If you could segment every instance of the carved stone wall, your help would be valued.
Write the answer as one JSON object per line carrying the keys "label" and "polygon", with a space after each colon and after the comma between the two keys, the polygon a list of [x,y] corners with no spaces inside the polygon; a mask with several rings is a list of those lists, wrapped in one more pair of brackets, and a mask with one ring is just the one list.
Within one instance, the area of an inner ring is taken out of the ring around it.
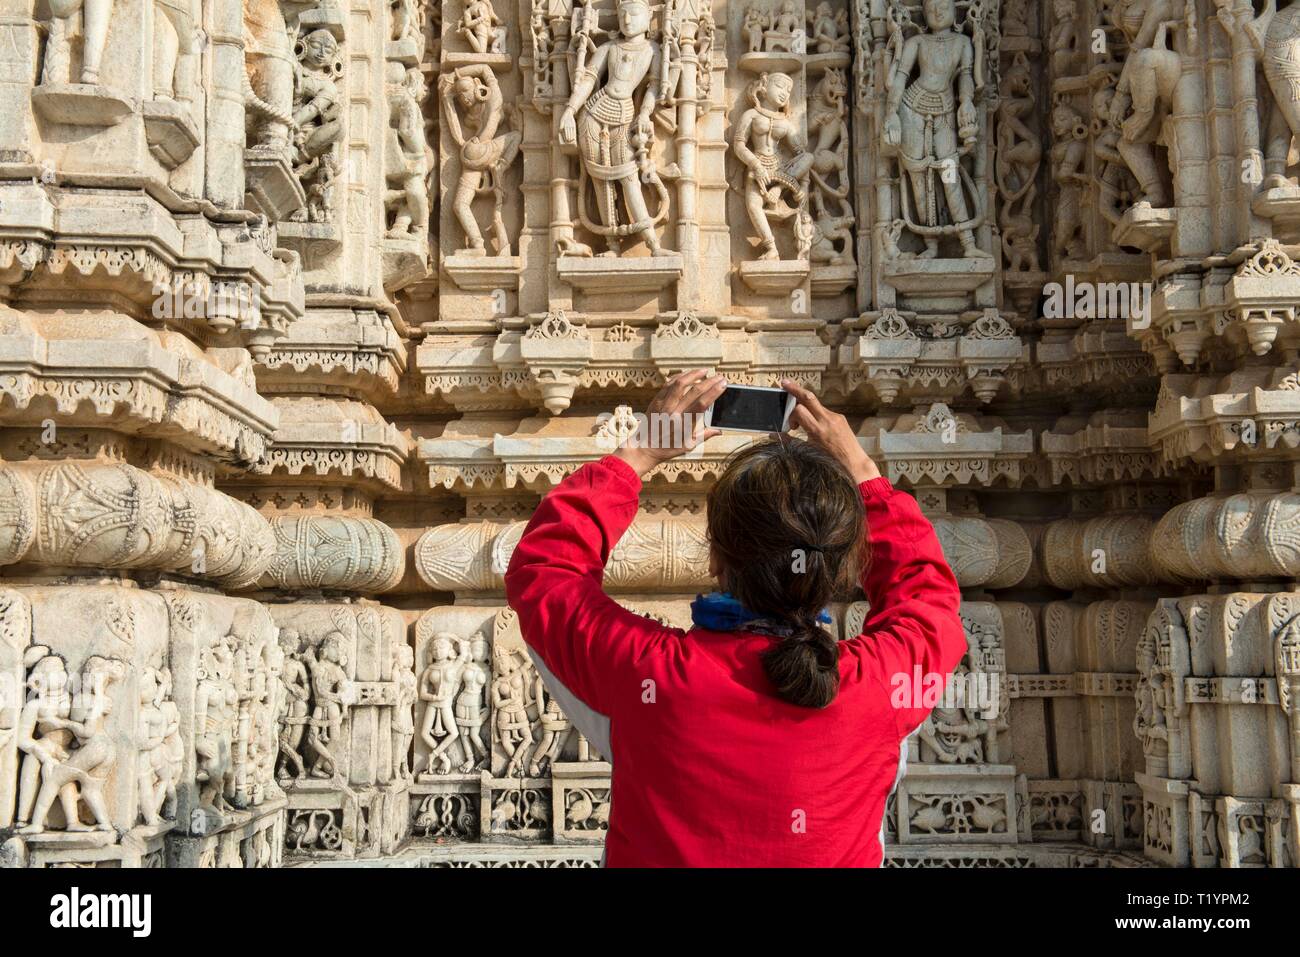
{"label": "carved stone wall", "polygon": [[[587,866],[596,863],[610,813],[610,765],[546,694],[503,599],[502,574],[536,501],[571,471],[615,448],[667,375],[706,366],[741,384],[801,380],[849,416],[864,447],[931,517],[961,586],[969,649],[958,676],[979,700],[943,700],[914,737],[885,824],[887,866],[1297,866],[1300,858],[1300,182],[1290,160],[1299,124],[1300,0],[1280,0],[1260,14],[1245,0],[280,0],[86,0],[60,9],[13,0],[0,27],[0,703],[0,863],[16,866],[273,866],[373,860],[425,866]],[[648,477],[638,518],[614,551],[605,586],[632,610],[681,626],[708,580],[703,496],[745,436],[730,432]],[[854,600],[833,607],[836,633],[854,635],[869,611]]]}

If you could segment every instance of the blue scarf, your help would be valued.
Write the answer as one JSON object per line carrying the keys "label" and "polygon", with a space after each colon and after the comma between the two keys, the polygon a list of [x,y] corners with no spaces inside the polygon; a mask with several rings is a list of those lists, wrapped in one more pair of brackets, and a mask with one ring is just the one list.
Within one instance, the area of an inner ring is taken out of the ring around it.
{"label": "blue scarf", "polygon": [[[712,592],[706,595],[700,595],[691,603],[692,621],[696,626],[713,631],[732,631],[740,629],[751,623],[764,620],[765,616],[749,611],[731,593]],[[816,620],[830,625],[832,619],[828,611],[823,609]]]}

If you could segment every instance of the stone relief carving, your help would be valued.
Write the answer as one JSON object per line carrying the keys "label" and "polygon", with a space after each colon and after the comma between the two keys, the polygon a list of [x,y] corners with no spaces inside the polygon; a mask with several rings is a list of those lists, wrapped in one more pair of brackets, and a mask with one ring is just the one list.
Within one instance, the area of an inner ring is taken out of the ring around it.
{"label": "stone relief carving", "polygon": [[[1164,0],[758,0],[715,11],[706,0],[388,2],[370,19],[328,3],[255,0],[209,10],[183,0],[70,0],[17,16],[6,156],[28,173],[8,184],[0,243],[0,862],[25,866],[248,866],[411,854],[430,866],[594,864],[611,816],[611,770],[541,683],[504,600],[501,575],[540,495],[633,432],[644,397],[677,370],[704,365],[748,385],[798,379],[852,419],[864,449],[930,514],[960,587],[971,648],[958,683],[999,688],[999,702],[941,702],[912,741],[909,768],[886,814],[887,865],[1295,866],[1298,807],[1296,453],[1300,446],[1300,346],[1293,52],[1299,3]],[[673,626],[690,626],[688,595],[709,588],[703,496],[745,436],[727,433],[647,476],[639,516],[612,552],[605,585],[627,608]],[[855,635],[871,610],[848,595],[831,629]]]}
{"label": "stone relief carving", "polygon": [[338,42],[328,30],[316,29],[301,37],[295,46],[296,60],[293,114],[294,174],[299,180],[306,196],[306,205],[294,214],[292,218],[313,222],[330,222],[336,210],[336,181],[341,168],[339,145],[343,138],[343,105],[338,84],[343,71]]}
{"label": "stone relief carving", "polygon": [[[124,662],[92,655],[82,668],[77,695],[68,692],[69,677],[63,660],[41,645],[29,647],[27,686],[37,697],[25,707],[18,729],[18,745],[24,756],[20,779],[16,824],[19,834],[39,834],[47,830],[49,816],[57,799],[62,811],[63,831],[111,830],[112,826],[104,792],[105,778],[118,759],[117,744],[106,727],[112,704],[111,686],[127,677]],[[82,806],[92,820],[83,820]]]}
{"label": "stone relief carving", "polygon": [[197,28],[199,22],[198,5],[192,0],[154,0],[156,34],[153,55],[153,90],[155,97],[164,97],[187,103],[194,99],[199,50]]}
{"label": "stone relief carving", "polygon": [[814,159],[808,173],[813,187],[810,193],[814,234],[808,254],[814,263],[832,266],[853,266],[856,217],[849,199],[850,177],[847,77],[842,69],[832,68],[822,74],[810,97],[808,109],[809,151]]}
{"label": "stone relief carving", "polygon": [[518,154],[522,134],[515,129],[496,135],[507,119],[505,104],[498,82],[491,68],[483,65],[467,65],[440,76],[439,91],[450,134],[460,153],[459,178],[451,202],[457,219],[464,233],[464,245],[459,254],[481,256],[487,253],[485,241],[472,206],[483,195],[492,199],[491,236],[493,255],[511,256],[511,242],[502,215],[506,191],[503,178]]}
{"label": "stone relief carving", "polygon": [[[809,246],[800,239],[810,227],[808,207],[808,176],[815,158],[806,149],[789,109],[794,82],[787,74],[762,74],[749,88],[750,108],[741,117],[734,136],[733,146],[737,157],[746,170],[744,197],[751,224],[758,239],[759,260],[781,259],[771,225],[777,221],[793,232],[797,252],[795,258],[808,259]],[[778,149],[787,151],[784,160]]]}
{"label": "stone relief carving", "polygon": [[1180,21],[1185,5],[1171,0],[1150,3],[1128,3],[1117,5],[1114,14],[1129,43],[1129,50],[1111,106],[1111,119],[1122,129],[1118,150],[1138,181],[1141,191],[1139,202],[1158,208],[1169,205],[1170,199],[1155,153],[1154,144],[1161,138],[1165,112],[1174,110],[1174,84],[1181,69],[1180,53],[1169,45],[1180,33],[1192,53],[1198,37],[1195,17]]}
{"label": "stone relief carving", "polygon": [[1029,124],[1034,122],[1033,112],[1036,104],[1028,60],[1023,53],[1017,53],[1009,70],[1003,72],[1003,94],[997,113],[997,178],[1000,206],[998,218],[1002,233],[1002,248],[1007,272],[1037,272],[1039,268],[1037,245],[1041,225],[1035,222],[1035,201],[1038,195],[1037,178],[1043,147],[1041,139]]}
{"label": "stone relief carving", "polygon": [[489,0],[469,0],[465,4],[458,27],[458,32],[465,40],[475,53],[504,53],[506,30]]}
{"label": "stone relief carving", "polygon": [[[110,0],[60,0],[51,4],[44,60],[43,83],[50,84],[77,82],[92,86],[99,84],[103,56],[107,45],[114,3]],[[74,81],[72,71],[73,36],[79,30],[81,34],[80,55],[81,66]]]}
{"label": "stone relief carving", "polygon": [[426,86],[423,74],[418,68],[410,67],[403,72],[400,82],[390,84],[389,102],[390,124],[387,134],[385,206],[389,217],[387,235],[398,239],[426,232],[430,212],[429,177],[432,166],[432,151],[426,141],[421,106],[426,94]]}
{"label": "stone relief carving", "polygon": [[[561,142],[578,149],[580,176],[577,186],[578,218],[585,230],[602,239],[605,247],[600,255],[617,256],[628,239],[644,241],[653,255],[665,255],[655,228],[668,214],[669,194],[651,155],[654,139],[653,116],[669,66],[659,43],[649,37],[652,10],[644,0],[620,0],[617,6],[618,27],[608,40],[597,44],[597,19],[591,3],[574,9],[585,11],[578,21],[573,42],[577,49],[570,95],[558,122]],[[591,248],[570,239],[561,251],[570,255],[591,255]],[[595,216],[588,203],[588,192],[594,194]],[[657,203],[653,214],[649,203]]]}
{"label": "stone relief carving", "polygon": [[279,0],[244,0],[245,57],[247,80],[244,91],[248,142],[250,148],[279,151],[288,146],[290,130],[296,125],[292,114],[294,73],[291,36]]}
{"label": "stone relief carving", "polygon": [[[956,237],[963,256],[976,258],[988,255],[976,242],[974,229],[982,223],[987,199],[971,176],[968,164],[981,136],[975,96],[984,90],[984,25],[979,7],[973,5],[959,24],[954,0],[925,0],[923,25],[913,23],[909,8],[899,3],[891,4],[888,95],[882,132],[882,148],[895,151],[900,172],[899,215],[903,230],[920,238],[924,247],[915,254],[923,258],[938,257],[942,238]],[[887,253],[898,257],[904,252],[892,241]],[[942,222],[940,209],[945,207],[948,222]]]}

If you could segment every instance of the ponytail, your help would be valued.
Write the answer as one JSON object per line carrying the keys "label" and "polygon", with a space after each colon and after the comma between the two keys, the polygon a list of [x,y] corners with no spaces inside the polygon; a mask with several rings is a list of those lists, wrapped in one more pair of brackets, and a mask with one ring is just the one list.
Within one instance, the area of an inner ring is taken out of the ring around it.
{"label": "ponytail", "polygon": [[761,656],[765,672],[781,699],[796,705],[813,708],[824,708],[833,702],[839,690],[839,650],[837,640],[817,624],[814,614],[799,614],[794,617],[792,631]]}
{"label": "ponytail", "polygon": [[834,598],[852,593],[864,556],[864,508],[860,492],[840,463],[816,445],[789,439],[751,445],[735,455],[708,495],[707,522],[710,546],[721,567],[727,591],[756,618],[745,626],[751,633],[768,635],[773,641],[760,658],[776,697],[801,707],[826,708],[839,692],[839,650],[836,638],[818,624],[818,615]]}

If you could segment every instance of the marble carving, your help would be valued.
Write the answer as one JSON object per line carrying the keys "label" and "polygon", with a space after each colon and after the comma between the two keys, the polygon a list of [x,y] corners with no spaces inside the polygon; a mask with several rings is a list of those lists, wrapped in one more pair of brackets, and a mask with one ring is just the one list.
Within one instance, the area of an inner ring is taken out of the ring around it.
{"label": "marble carving", "polygon": [[[636,428],[635,413],[670,374],[704,366],[745,384],[800,380],[852,419],[864,447],[930,514],[961,587],[969,649],[958,682],[981,697],[942,701],[909,743],[909,765],[886,812],[886,865],[1293,867],[1300,863],[1300,188],[1291,160],[1300,128],[1300,2],[1196,0],[403,0],[346,7],[328,0],[63,0],[16,10],[0,24],[6,63],[0,106],[0,865],[20,867],[266,867],[361,858],[461,866],[594,865],[611,815],[611,766],[544,687],[503,596],[502,575],[539,496]],[[693,594],[709,586],[703,496],[745,436],[729,432],[649,477],[638,518],[612,552],[605,584],[632,611],[685,627]],[[855,593],[833,606],[835,633],[856,633],[871,611]]]}

